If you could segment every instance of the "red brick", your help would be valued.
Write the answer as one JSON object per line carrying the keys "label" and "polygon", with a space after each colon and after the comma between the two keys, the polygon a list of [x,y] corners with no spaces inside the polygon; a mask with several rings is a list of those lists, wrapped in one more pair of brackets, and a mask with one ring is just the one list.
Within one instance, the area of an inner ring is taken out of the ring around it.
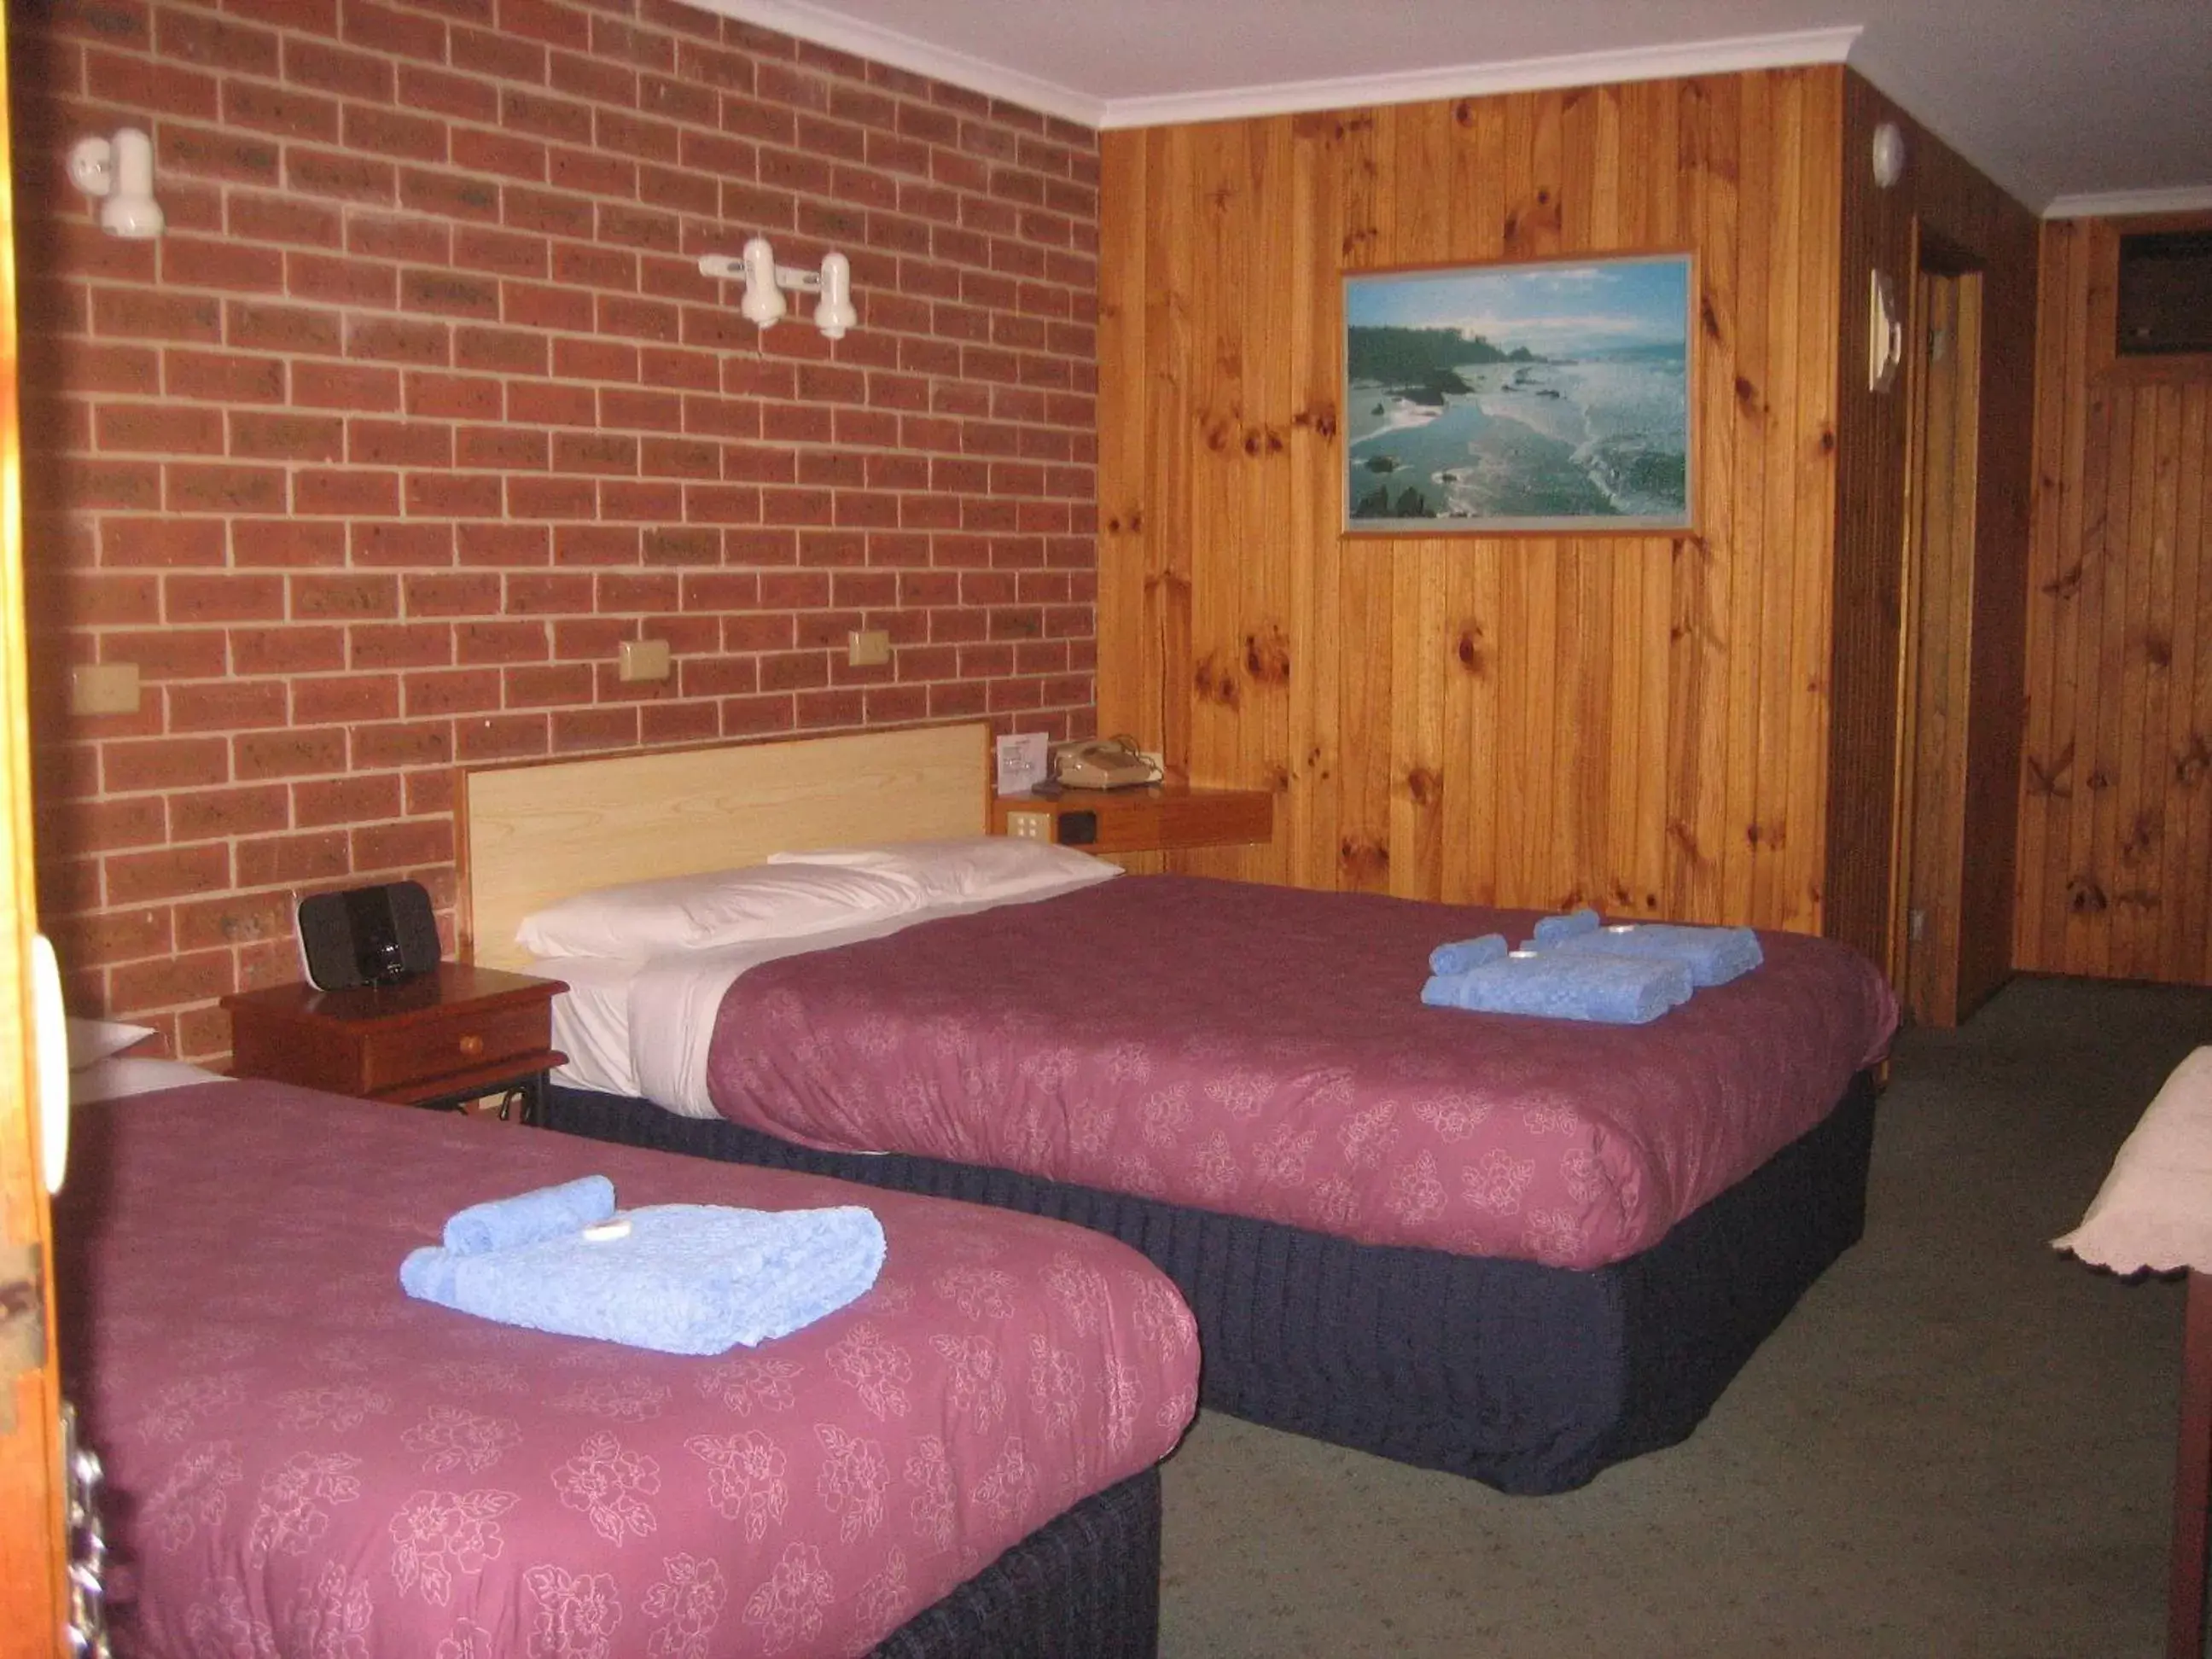
{"label": "red brick", "polygon": [[230,555],[239,566],[263,566],[290,571],[322,564],[345,564],[345,531],[337,525],[319,525],[316,520],[295,518],[240,518],[230,524]]}
{"label": "red brick", "polygon": [[[295,942],[294,904],[289,894],[264,893],[230,896],[210,901],[175,905],[173,912],[177,945],[180,951],[273,941],[291,945]],[[276,787],[270,791],[282,808],[284,791]],[[284,828],[281,817],[276,825],[262,827]]]}
{"label": "red brick", "polygon": [[101,521],[100,531],[100,562],[110,567],[220,566],[226,559],[228,538],[220,520],[110,516]]}
{"label": "red brick", "polygon": [[179,793],[168,798],[173,838],[179,842],[225,839],[241,835],[266,833],[289,828],[289,803],[283,786],[264,785]]}
{"label": "red brick", "polygon": [[283,684],[274,680],[246,680],[216,684],[190,683],[170,685],[164,693],[167,728],[173,732],[230,731],[283,725],[288,717],[288,698]]}
{"label": "red brick", "polygon": [[295,624],[279,629],[237,629],[229,635],[229,648],[234,671],[241,674],[296,675],[334,670],[344,665],[345,639],[343,629],[305,627]]}
{"label": "red brick", "polygon": [[343,140],[349,149],[417,161],[442,163],[447,159],[447,126],[446,122],[353,103],[344,108]]}
{"label": "red brick", "polygon": [[228,848],[218,844],[112,854],[103,860],[103,872],[109,904],[120,907],[222,890],[229,884],[231,873]]}
{"label": "red brick", "polygon": [[344,423],[339,417],[234,410],[229,414],[230,452],[236,456],[294,460],[335,460],[343,454]]}
{"label": "red brick", "polygon": [[463,524],[455,527],[459,562],[466,566],[524,566],[545,564],[550,559],[550,527],[544,526],[495,522]]}
{"label": "red brick", "polygon": [[346,739],[343,729],[332,726],[315,728],[295,727],[276,732],[246,734],[232,739],[234,774],[242,780],[293,776],[343,771],[345,765]]}
{"label": "red brick", "polygon": [[349,528],[350,558],[356,566],[373,568],[394,568],[450,565],[453,562],[453,528],[449,524],[385,522],[356,524]]}
{"label": "red brick", "polygon": [[390,60],[375,53],[343,49],[324,42],[292,37],[283,42],[283,68],[285,79],[295,85],[341,93],[349,98],[389,102],[394,98],[395,68]]}
{"label": "red brick", "polygon": [[328,468],[301,470],[295,479],[294,509],[299,514],[357,515],[397,514],[399,504],[399,475],[387,471]]}
{"label": "red brick", "polygon": [[338,106],[336,100],[312,93],[231,77],[223,83],[223,118],[231,125],[273,133],[291,138],[303,138],[330,142],[338,138]]}
{"label": "red brick", "polygon": [[509,427],[461,428],[456,435],[456,464],[464,467],[510,470],[544,470],[548,465],[549,446],[547,433]]}
{"label": "red brick", "polygon": [[347,725],[365,720],[392,719],[398,714],[399,688],[398,678],[391,673],[337,676],[295,681],[293,690],[295,718],[303,722]]}
{"label": "red brick", "polygon": [[341,349],[342,333],[338,317],[307,307],[252,301],[230,301],[222,307],[222,335],[234,349],[333,356]]}
{"label": "red brick", "polygon": [[[131,1012],[133,1019],[140,1021],[149,1011],[210,1000],[228,994],[233,988],[230,955],[227,949],[179,956],[164,960],[119,965],[110,971],[110,997],[112,1006]],[[226,858],[223,866],[227,885],[229,866]]]}
{"label": "red brick", "polygon": [[267,513],[284,511],[286,501],[286,478],[280,470],[227,465],[171,463],[164,466],[164,501],[171,512]]}
{"label": "red brick", "polygon": [[344,0],[342,35],[349,44],[401,58],[440,64],[446,58],[447,26],[442,21],[416,15],[363,0]]}
{"label": "red brick", "polygon": [[274,187],[279,179],[280,149],[265,139],[208,128],[188,126],[176,120],[162,121],[155,135],[157,189],[166,194],[167,187],[159,182],[175,173]]}
{"label": "red brick", "polygon": [[398,291],[398,273],[392,267],[363,259],[327,256],[295,251],[285,259],[284,290],[294,299],[325,302],[334,305],[390,309],[395,305]]}
{"label": "red brick", "polygon": [[343,832],[327,831],[257,838],[239,842],[236,849],[237,883],[242,888],[335,880],[350,874],[347,842]]}
{"label": "red brick", "polygon": [[354,201],[391,203],[397,198],[397,173],[392,164],[339,151],[314,150],[288,144],[285,154],[285,180],[292,190],[313,196],[324,196]]}
{"label": "red brick", "polygon": [[402,813],[402,793],[397,775],[386,774],[327,781],[304,781],[291,787],[293,820],[302,830],[397,817]]}
{"label": "red brick", "polygon": [[406,475],[404,488],[405,509],[410,516],[438,516],[495,518],[501,515],[501,483],[496,477],[416,471]]}
{"label": "red brick", "polygon": [[100,448],[113,452],[219,454],[222,453],[222,416],[219,410],[185,405],[137,404],[107,404],[96,410],[95,438]]}
{"label": "red brick", "polygon": [[411,109],[428,110],[469,120],[488,122],[496,118],[497,90],[470,75],[452,73],[427,66],[411,64],[400,65],[398,76],[399,102]]}
{"label": "red brick", "polygon": [[548,721],[544,715],[484,716],[464,719],[455,722],[456,757],[468,763],[524,758],[547,754],[550,749]]}
{"label": "red brick", "polygon": [[106,337],[216,342],[223,336],[222,303],[212,297],[102,289],[93,295],[92,325],[95,333]]}
{"label": "red brick", "polygon": [[301,574],[289,580],[291,615],[298,618],[349,622],[362,618],[394,617],[398,614],[398,585],[392,577],[351,572],[342,574],[323,575]]}
{"label": "red brick", "polygon": [[453,828],[450,819],[381,824],[355,830],[352,836],[353,870],[362,874],[393,872],[426,865],[449,864],[454,856]]}
{"label": "red brick", "polygon": [[356,418],[346,422],[346,458],[356,465],[385,466],[450,466],[453,459],[453,428],[440,422]]}
{"label": "red brick", "polygon": [[291,400],[296,405],[368,412],[396,410],[400,405],[401,374],[394,369],[338,363],[302,362],[293,366]]}

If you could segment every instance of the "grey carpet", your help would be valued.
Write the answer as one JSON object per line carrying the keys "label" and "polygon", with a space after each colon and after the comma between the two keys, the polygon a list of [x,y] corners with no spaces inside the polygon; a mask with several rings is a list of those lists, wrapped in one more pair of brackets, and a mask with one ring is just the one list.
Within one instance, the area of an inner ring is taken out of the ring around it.
{"label": "grey carpet", "polygon": [[1814,1287],[1685,1444],[1613,1469],[1575,1494],[1526,1499],[1208,1413],[1167,1467],[1162,1651],[1167,1659],[1224,1656],[1883,1656],[2123,1659],[2162,1652],[2182,1290],[2175,1281],[2121,1282],[2050,1250],[2045,1241],[2074,1225],[2158,1085],[2192,1046],[2212,1042],[2212,992],[2051,980],[2016,981],[1959,1031],[1906,1033],[1880,1110],[1867,1237]]}

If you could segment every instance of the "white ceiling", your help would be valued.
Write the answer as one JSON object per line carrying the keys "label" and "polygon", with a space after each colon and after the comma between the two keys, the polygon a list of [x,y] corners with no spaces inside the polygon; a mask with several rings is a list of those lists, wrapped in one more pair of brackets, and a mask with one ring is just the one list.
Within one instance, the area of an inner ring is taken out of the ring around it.
{"label": "white ceiling", "polygon": [[2212,0],[693,0],[690,3],[1103,128],[1796,63],[1847,60],[2032,209],[2058,213],[2212,207]]}

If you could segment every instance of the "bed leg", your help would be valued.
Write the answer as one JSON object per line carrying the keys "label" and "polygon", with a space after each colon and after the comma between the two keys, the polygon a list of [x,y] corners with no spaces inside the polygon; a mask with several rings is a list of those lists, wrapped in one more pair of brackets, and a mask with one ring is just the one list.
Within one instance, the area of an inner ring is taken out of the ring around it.
{"label": "bed leg", "polygon": [[2184,1355],[2169,1588],[2168,1659],[2203,1659],[2204,1635],[2208,1504],[2212,1504],[2212,1277],[2192,1269],[2188,1277],[2185,1322]]}

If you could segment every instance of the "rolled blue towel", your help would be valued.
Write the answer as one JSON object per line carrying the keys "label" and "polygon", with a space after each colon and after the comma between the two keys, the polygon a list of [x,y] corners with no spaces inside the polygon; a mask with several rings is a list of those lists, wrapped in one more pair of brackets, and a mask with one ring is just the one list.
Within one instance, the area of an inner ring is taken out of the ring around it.
{"label": "rolled blue towel", "polygon": [[1613,925],[1563,941],[1558,948],[1613,957],[1674,960],[1687,967],[1693,986],[1704,988],[1721,985],[1760,965],[1764,953],[1755,933],[1747,927],[1721,927],[1656,923]]}
{"label": "rolled blue towel", "polygon": [[883,1230],[871,1211],[857,1206],[775,1212],[707,1206],[669,1205],[627,1211],[595,1232],[627,1228],[620,1236],[591,1239],[580,1231],[476,1255],[425,1246],[407,1256],[398,1276],[407,1295],[500,1322],[678,1354],[708,1355],[786,1335],[843,1307],[872,1287],[885,1256]]}
{"label": "rolled blue towel", "polygon": [[1438,945],[1429,956],[1429,964],[1433,975],[1445,975],[1463,973],[1507,956],[1510,945],[1502,933],[1492,933]]}
{"label": "rolled blue towel", "polygon": [[1539,921],[1534,928],[1533,942],[1538,947],[1550,946],[1568,939],[1597,930],[1602,923],[1596,910],[1585,907],[1570,913],[1548,916]]}
{"label": "rolled blue towel", "polygon": [[1692,988],[1688,971],[1680,962],[1551,951],[1541,954],[1522,951],[1460,975],[1433,976],[1423,988],[1422,1001],[1431,1006],[1480,1012],[1633,1024],[1649,1023],[1690,998]]}
{"label": "rolled blue towel", "polygon": [[615,1191],[609,1178],[598,1174],[464,1208],[448,1218],[442,1235],[446,1249],[462,1255],[478,1254],[574,1233],[585,1226],[608,1220],[615,1212]]}

